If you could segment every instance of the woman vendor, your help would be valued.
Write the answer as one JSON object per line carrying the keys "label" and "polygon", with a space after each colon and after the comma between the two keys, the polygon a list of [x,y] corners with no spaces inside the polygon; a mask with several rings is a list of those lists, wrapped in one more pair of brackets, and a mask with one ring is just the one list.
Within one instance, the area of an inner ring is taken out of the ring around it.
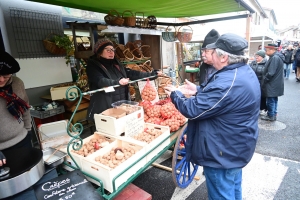
{"label": "woman vendor", "polygon": [[[9,155],[9,152],[14,149],[20,149],[23,153],[25,148],[32,148],[31,137],[31,117],[29,107],[30,109],[28,98],[25,90],[23,81],[12,74],[19,72],[20,67],[17,61],[8,53],[0,50],[0,111],[1,115],[0,120],[0,167],[6,167],[10,163],[5,159],[5,155]],[[26,190],[9,197],[2,199],[5,200],[11,199],[18,200],[37,200],[33,187],[28,187]],[[48,169],[47,173],[35,184],[43,183],[58,176],[56,170]],[[21,160],[20,164],[17,168],[21,170],[24,167],[21,165],[22,161],[19,157],[20,155],[16,154],[14,159]],[[12,184],[5,181],[1,184]],[[15,170],[13,173],[17,173]],[[1,175],[0,180],[1,182]]]}
{"label": "woman vendor", "polygon": [[103,38],[105,39],[98,40],[94,48],[94,55],[90,57],[87,63],[86,71],[88,78],[89,86],[90,90],[94,90],[116,85],[121,85],[120,87],[116,87],[113,92],[105,93],[104,91],[95,93],[91,97],[87,115],[87,120],[94,120],[94,114],[98,114],[111,107],[112,103],[122,100],[129,100],[130,97],[128,83],[129,81],[156,75],[161,75],[161,72],[155,70],[150,73],[148,72],[141,72],[129,69],[124,67],[115,57],[115,51],[112,43],[109,39]]}
{"label": "woman vendor", "polygon": [[19,148],[32,148],[31,137],[31,117],[29,109],[30,108],[28,98],[25,90],[23,81],[17,77],[12,75],[20,70],[20,67],[18,63],[11,55],[4,51],[0,51],[0,111],[1,115],[0,120],[0,166],[6,163],[6,160],[4,159],[5,151],[12,149]]}

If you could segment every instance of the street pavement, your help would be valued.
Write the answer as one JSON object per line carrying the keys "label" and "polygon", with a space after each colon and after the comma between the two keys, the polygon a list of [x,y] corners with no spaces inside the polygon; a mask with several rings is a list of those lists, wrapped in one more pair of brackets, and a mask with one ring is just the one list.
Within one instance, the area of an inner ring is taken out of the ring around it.
{"label": "street pavement", "polygon": [[[300,199],[300,111],[300,83],[296,82],[294,73],[291,72],[290,79],[285,80],[285,89],[284,96],[280,97],[278,103],[278,114],[276,122],[268,122],[259,120],[259,127],[260,131],[255,153],[251,161],[243,170],[243,180],[242,187],[244,200],[296,200]],[[151,167],[138,177],[133,183],[152,195],[152,200],[207,200],[207,191],[205,182],[205,178],[202,174],[202,168],[200,166],[196,175],[200,177],[199,181],[193,181],[187,188],[183,189],[176,187],[173,181],[171,172],[166,171],[155,167]],[[172,159],[172,151],[168,151],[160,158],[156,162],[166,166],[171,167]]]}

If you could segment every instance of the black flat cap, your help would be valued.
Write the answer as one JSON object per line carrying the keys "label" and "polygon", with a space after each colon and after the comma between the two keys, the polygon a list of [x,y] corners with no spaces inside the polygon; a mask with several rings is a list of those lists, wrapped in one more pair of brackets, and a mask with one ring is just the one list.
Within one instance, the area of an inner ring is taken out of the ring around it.
{"label": "black flat cap", "polygon": [[222,35],[221,35],[218,40],[214,43],[210,44],[206,46],[206,49],[215,49],[217,48],[222,49],[222,50],[231,54],[238,55],[244,55],[244,51],[242,51],[248,47],[248,42],[243,38],[238,35],[231,33],[227,33]]}
{"label": "black flat cap", "polygon": [[213,29],[205,36],[204,41],[202,47],[202,49],[205,49],[207,45],[213,43],[217,41],[217,40],[220,36],[218,32],[214,29]]}
{"label": "black flat cap", "polygon": [[278,48],[277,44],[272,44],[274,43],[270,44],[269,43],[266,47],[265,45],[265,48],[269,48],[276,49]]}
{"label": "black flat cap", "polygon": [[20,69],[19,63],[14,59],[11,55],[4,51],[0,51],[0,74],[3,75],[13,74],[19,71]]}

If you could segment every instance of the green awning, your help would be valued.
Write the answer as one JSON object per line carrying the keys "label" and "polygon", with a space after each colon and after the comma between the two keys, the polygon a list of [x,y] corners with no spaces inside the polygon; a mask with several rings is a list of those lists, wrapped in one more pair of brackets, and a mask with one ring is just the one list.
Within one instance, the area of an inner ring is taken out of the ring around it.
{"label": "green awning", "polygon": [[124,11],[129,10],[134,14],[137,12],[142,12],[146,16],[153,15],[158,18],[172,18],[191,17],[208,15],[225,13],[243,11],[248,10],[253,13],[253,10],[242,0],[105,0],[107,1],[99,0],[31,0],[29,1],[37,2],[66,7],[74,8],[102,13],[108,13],[112,9],[116,10],[121,16]]}

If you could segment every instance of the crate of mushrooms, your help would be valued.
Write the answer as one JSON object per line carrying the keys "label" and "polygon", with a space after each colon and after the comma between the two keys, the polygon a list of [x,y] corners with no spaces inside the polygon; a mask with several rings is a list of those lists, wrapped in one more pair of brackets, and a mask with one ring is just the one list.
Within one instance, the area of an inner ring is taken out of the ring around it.
{"label": "crate of mushrooms", "polygon": [[[82,159],[82,163],[83,171],[100,179],[104,183],[104,188],[110,192],[113,192],[113,179],[119,174],[133,163],[135,164],[117,178],[115,182],[116,189],[125,182],[141,168],[146,165],[146,158],[141,159],[138,163],[134,163],[140,158],[145,155],[145,147],[126,141],[121,139],[116,139],[113,143],[109,144],[108,148],[105,147],[102,152],[97,152],[88,157]],[[91,181],[98,185],[100,184],[95,181]]]}
{"label": "crate of mushrooms", "polygon": [[[71,145],[69,146],[70,150],[70,153],[78,165],[81,170],[82,168],[82,159],[91,155],[97,152],[100,152],[107,146],[115,140],[112,136],[108,136],[108,135],[97,132],[94,133],[94,134],[84,139],[83,138],[83,143],[82,147],[78,150],[74,150]],[[72,165],[76,166],[70,157],[71,156],[66,156],[65,161]],[[67,153],[67,148],[60,150]]]}
{"label": "crate of mushrooms", "polygon": [[[170,128],[167,126],[163,126],[149,123],[145,123],[143,131],[137,134],[133,135],[125,134],[124,140],[127,140],[133,142],[137,144],[145,147],[146,151],[147,152],[151,151],[152,152],[148,154],[146,158],[148,162],[161,151],[167,146],[169,145],[170,141],[169,136],[170,138]],[[151,149],[161,142],[162,142],[162,144],[157,147],[153,150]],[[166,139],[163,143],[162,141],[165,139]]]}

